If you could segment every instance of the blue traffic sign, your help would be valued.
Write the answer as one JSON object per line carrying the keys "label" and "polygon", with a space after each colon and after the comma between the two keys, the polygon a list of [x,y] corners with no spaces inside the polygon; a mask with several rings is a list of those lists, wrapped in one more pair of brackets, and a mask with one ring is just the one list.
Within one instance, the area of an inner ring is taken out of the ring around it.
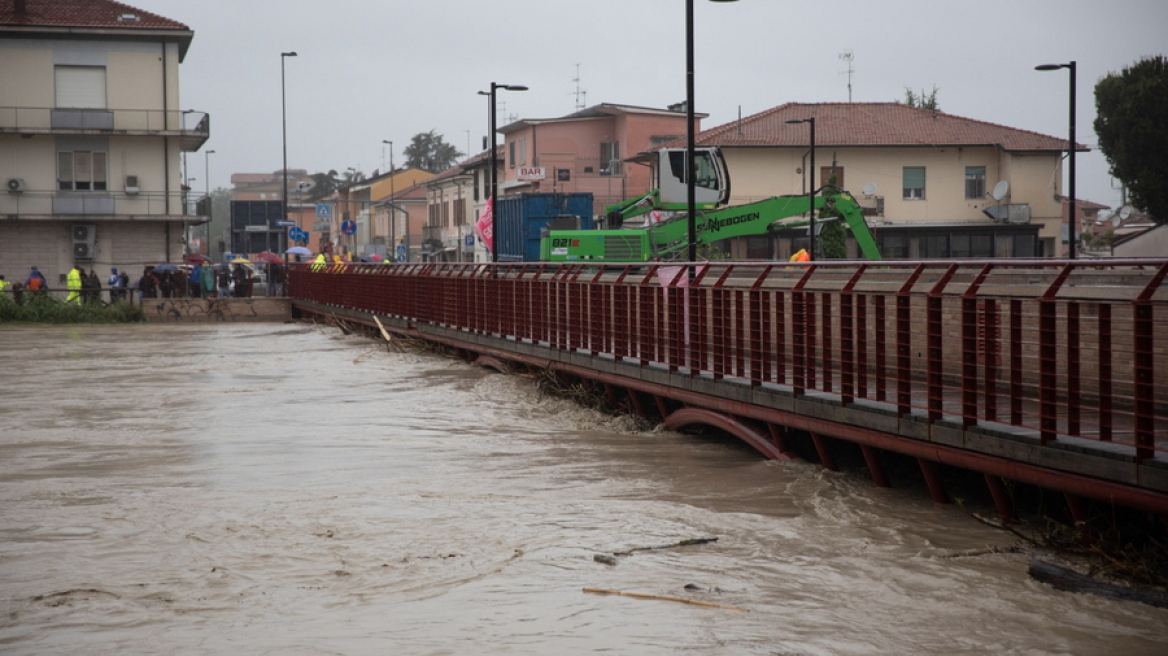
{"label": "blue traffic sign", "polygon": [[291,227],[288,232],[288,237],[294,241],[305,240],[309,239],[309,232],[297,227]]}
{"label": "blue traffic sign", "polygon": [[325,204],[316,204],[316,218],[326,220],[331,220],[333,215],[333,208],[331,204]]}
{"label": "blue traffic sign", "polygon": [[291,227],[296,226],[296,222],[293,220],[278,220],[274,223],[279,227]]}
{"label": "blue traffic sign", "polygon": [[398,245],[396,248],[396,260],[399,262],[407,262],[407,249],[405,245]]}
{"label": "blue traffic sign", "polygon": [[343,234],[348,235],[355,235],[357,228],[356,222],[351,220],[347,220],[342,222],[341,226],[341,230]]}

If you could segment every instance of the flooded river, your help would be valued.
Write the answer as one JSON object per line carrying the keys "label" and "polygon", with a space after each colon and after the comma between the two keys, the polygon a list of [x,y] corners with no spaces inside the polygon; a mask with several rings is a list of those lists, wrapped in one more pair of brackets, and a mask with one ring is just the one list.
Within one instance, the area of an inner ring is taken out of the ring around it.
{"label": "flooded river", "polygon": [[[1168,654],[1168,610],[1057,591],[1028,578],[1026,554],[960,555],[1014,543],[1012,536],[980,524],[956,506],[936,506],[920,491],[874,489],[865,479],[798,462],[768,463],[738,444],[651,430],[539,395],[531,379],[505,376],[438,356],[390,352],[364,339],[299,324],[0,327],[0,428],[0,653],[9,654],[727,654]],[[695,599],[749,611],[583,592],[586,587]],[[707,544],[633,552],[606,566],[593,555],[714,537]]]}

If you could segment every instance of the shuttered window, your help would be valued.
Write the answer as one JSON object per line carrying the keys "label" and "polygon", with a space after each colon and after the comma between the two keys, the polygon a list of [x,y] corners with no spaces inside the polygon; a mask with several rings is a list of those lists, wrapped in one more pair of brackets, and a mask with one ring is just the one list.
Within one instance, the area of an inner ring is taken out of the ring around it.
{"label": "shuttered window", "polygon": [[57,108],[76,108],[103,109],[107,107],[106,79],[106,68],[102,66],[55,66],[55,104]]}
{"label": "shuttered window", "polygon": [[903,198],[908,200],[925,199],[925,189],[926,171],[925,167],[903,167]]}

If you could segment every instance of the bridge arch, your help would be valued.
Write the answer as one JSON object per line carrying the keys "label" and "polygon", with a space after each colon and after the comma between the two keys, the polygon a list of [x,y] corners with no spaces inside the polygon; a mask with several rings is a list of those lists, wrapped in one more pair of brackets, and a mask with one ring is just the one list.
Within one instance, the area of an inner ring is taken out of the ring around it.
{"label": "bridge arch", "polygon": [[700,408],[683,408],[669,414],[663,421],[663,426],[668,430],[676,430],[693,425],[708,425],[732,434],[748,444],[768,458],[774,460],[791,460],[789,456],[783,453],[764,434],[737,418],[716,411]]}

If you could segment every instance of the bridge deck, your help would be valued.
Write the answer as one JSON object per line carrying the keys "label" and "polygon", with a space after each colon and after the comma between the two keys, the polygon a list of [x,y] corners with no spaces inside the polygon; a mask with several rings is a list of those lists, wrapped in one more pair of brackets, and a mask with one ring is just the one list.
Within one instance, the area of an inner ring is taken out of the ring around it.
{"label": "bridge deck", "polygon": [[303,310],[367,320],[376,315],[393,328],[499,358],[557,367],[596,380],[771,425],[787,426],[941,461],[959,460],[976,470],[1101,498],[1129,498],[1127,504],[1168,513],[1168,386],[1154,375],[1168,367],[1168,285],[1168,259],[1095,262],[1010,261],[809,264],[709,263],[695,266],[529,265],[353,265],[298,269],[290,274],[292,297]]}

